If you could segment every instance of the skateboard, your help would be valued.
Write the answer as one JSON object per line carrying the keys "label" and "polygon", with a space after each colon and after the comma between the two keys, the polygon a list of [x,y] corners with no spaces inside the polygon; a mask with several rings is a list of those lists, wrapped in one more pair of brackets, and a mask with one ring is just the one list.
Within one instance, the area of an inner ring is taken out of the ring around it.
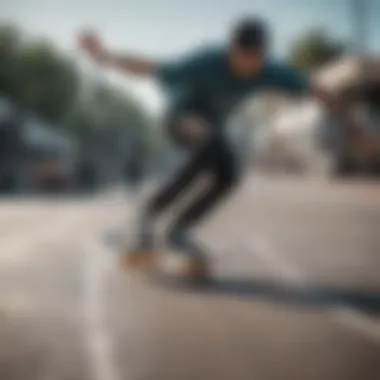
{"label": "skateboard", "polygon": [[126,262],[128,254],[133,252],[133,247],[134,245],[129,238],[119,234],[109,233],[105,236],[104,243],[116,253],[118,264],[123,271],[134,278],[146,279],[158,285],[178,287],[185,288],[200,289],[217,285],[218,280],[213,276],[209,277],[206,279],[189,279],[180,275],[178,270],[168,268],[167,261],[170,261],[170,254],[164,253],[166,249],[162,247],[157,247],[157,253],[154,259],[149,262],[134,267]]}
{"label": "skateboard", "polygon": [[195,292],[200,292],[203,294],[214,295],[231,296],[248,299],[260,299],[287,305],[292,305],[300,307],[334,307],[338,305],[346,304],[363,312],[376,314],[380,313],[380,296],[375,293],[358,292],[333,289],[327,289],[316,285],[312,286],[307,286],[294,283],[289,283],[272,279],[259,278],[225,277],[222,275],[213,275],[205,281],[192,281],[182,277],[174,271],[167,271],[162,264],[147,266],[142,269],[131,269],[123,265],[122,259],[123,251],[121,246],[116,247],[113,243],[113,249],[116,249],[118,264],[122,270],[133,278],[139,278],[149,282],[150,284],[176,291]]}
{"label": "skateboard", "polygon": [[201,288],[213,285],[215,282],[215,278],[211,277],[196,279],[192,279],[184,277],[179,274],[179,271],[173,268],[169,268],[165,264],[166,254],[157,254],[157,257],[150,262],[145,263],[137,268],[130,267],[125,261],[128,252],[121,254],[120,263],[121,268],[127,273],[134,274],[138,274],[140,278],[145,278],[159,285],[182,287]]}

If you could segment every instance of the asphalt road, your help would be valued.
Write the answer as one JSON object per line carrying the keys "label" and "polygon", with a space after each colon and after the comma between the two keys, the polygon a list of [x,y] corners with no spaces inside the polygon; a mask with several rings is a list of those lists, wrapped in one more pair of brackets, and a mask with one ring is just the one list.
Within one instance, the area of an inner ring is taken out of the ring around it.
{"label": "asphalt road", "polygon": [[137,204],[115,190],[90,198],[0,200],[0,380],[124,380],[217,379],[252,380],[379,380],[380,373],[380,185],[372,183],[332,183],[259,178],[250,180],[198,231],[204,242],[212,251],[215,274],[221,279],[218,287],[205,292],[179,288],[156,286],[137,275],[123,273],[118,265],[112,245],[106,243],[108,233],[127,226]]}

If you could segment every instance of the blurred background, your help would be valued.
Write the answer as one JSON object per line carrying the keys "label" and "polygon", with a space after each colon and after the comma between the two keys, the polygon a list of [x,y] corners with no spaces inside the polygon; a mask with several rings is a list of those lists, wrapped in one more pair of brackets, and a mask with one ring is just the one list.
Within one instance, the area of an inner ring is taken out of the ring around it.
{"label": "blurred background", "polygon": [[268,20],[274,32],[273,54],[310,73],[314,79],[342,97],[367,121],[373,135],[380,134],[380,2],[376,0],[302,0],[233,1],[115,0],[0,0],[0,320],[0,379],[254,379],[376,380],[380,378],[380,324],[376,313],[380,307],[380,156],[365,151],[346,133],[344,127],[310,98],[291,99],[280,93],[266,92],[243,105],[230,121],[229,131],[237,146],[247,178],[236,196],[199,232],[214,256],[215,273],[227,279],[217,294],[184,293],[154,288],[121,273],[115,265],[114,247],[107,246],[107,232],[130,231],[129,221],[139,208],[147,187],[172,171],[182,158],[164,139],[162,119],[167,102],[155,83],[128,78],[93,65],[75,49],[75,34],[83,28],[93,27],[110,47],[159,59],[171,59],[208,42],[223,42],[237,17],[258,14]]}

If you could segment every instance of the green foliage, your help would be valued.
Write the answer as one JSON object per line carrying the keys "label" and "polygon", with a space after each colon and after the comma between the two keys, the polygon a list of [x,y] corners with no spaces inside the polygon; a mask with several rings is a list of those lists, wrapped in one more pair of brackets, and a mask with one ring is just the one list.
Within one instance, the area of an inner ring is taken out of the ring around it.
{"label": "green foliage", "polygon": [[340,57],[344,52],[344,46],[342,43],[335,40],[326,33],[323,29],[317,28],[311,30],[296,41],[291,48],[289,57],[294,66],[298,67],[305,70],[312,70],[317,69],[323,65],[328,63]]}
{"label": "green foliage", "polygon": [[52,127],[66,128],[80,140],[86,144],[107,144],[112,147],[122,138],[138,137],[142,140],[147,132],[148,121],[140,106],[130,96],[106,83],[94,83],[93,79],[80,75],[75,63],[59,51],[50,42],[40,39],[27,39],[22,32],[12,25],[0,25],[0,96],[4,96],[12,101],[22,109],[29,109],[36,115],[49,122]]}
{"label": "green foliage", "polygon": [[74,64],[64,57],[57,53],[51,45],[38,41],[36,42],[31,42],[20,51],[19,58],[22,65],[20,69],[22,80],[19,88],[21,101],[36,112],[52,122],[60,122],[67,114],[70,108],[78,90],[78,74]]}
{"label": "green foliage", "polygon": [[0,93],[8,94],[12,99],[16,96],[18,83],[18,53],[20,42],[20,36],[17,29],[10,25],[6,24],[7,25],[0,25]]}

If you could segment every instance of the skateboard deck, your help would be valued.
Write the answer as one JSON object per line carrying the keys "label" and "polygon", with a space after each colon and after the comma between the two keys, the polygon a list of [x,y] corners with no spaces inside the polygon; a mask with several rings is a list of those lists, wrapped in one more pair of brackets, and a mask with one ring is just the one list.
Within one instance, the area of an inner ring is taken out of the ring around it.
{"label": "skateboard deck", "polygon": [[293,305],[299,307],[314,307],[318,308],[325,307],[334,307],[344,304],[367,313],[376,314],[380,313],[380,297],[377,293],[373,293],[346,291],[335,289],[327,289],[316,284],[308,286],[280,281],[274,279],[243,277],[239,276],[235,277],[214,274],[205,281],[201,281],[189,280],[179,275],[173,270],[169,271],[165,269],[163,265],[155,265],[147,266],[142,269],[130,269],[122,263],[123,250],[119,247],[116,251],[119,266],[128,274],[133,278],[140,279],[153,285],[170,289],[189,292],[200,292],[204,294],[230,296],[237,296],[241,298],[253,299],[257,300],[259,299],[286,305],[286,306]]}
{"label": "skateboard deck", "polygon": [[[160,261],[137,268],[130,267],[123,262],[123,257],[121,257],[119,263],[125,273],[133,275],[137,275],[136,277],[145,279],[155,284],[165,286],[171,286],[185,288],[202,288],[209,287],[216,284],[217,279],[213,277],[208,277],[204,279],[189,279],[182,276],[175,270],[170,270],[163,265]],[[164,259],[164,255],[160,255],[160,260]]]}
{"label": "skateboard deck", "polygon": [[215,277],[210,277],[199,279],[189,279],[182,276],[174,272],[170,272],[157,266],[148,269],[144,271],[144,275],[150,280],[156,284],[163,286],[172,287],[179,287],[185,289],[198,289],[200,290],[217,286],[219,280]]}
{"label": "skateboard deck", "polygon": [[[175,270],[167,270],[163,264],[163,262],[169,255],[161,253],[156,254],[159,256],[158,262],[146,265],[142,265],[141,268],[136,268],[130,267],[124,261],[128,253],[129,247],[133,247],[130,238],[114,231],[111,233],[107,233],[104,237],[104,243],[116,253],[117,257],[118,263],[125,273],[133,275],[136,275],[135,278],[143,278],[159,285],[172,286],[186,288],[202,288],[215,286],[218,280],[213,277],[203,280],[195,280],[187,279],[178,274]],[[158,249],[158,253],[163,251]]]}

